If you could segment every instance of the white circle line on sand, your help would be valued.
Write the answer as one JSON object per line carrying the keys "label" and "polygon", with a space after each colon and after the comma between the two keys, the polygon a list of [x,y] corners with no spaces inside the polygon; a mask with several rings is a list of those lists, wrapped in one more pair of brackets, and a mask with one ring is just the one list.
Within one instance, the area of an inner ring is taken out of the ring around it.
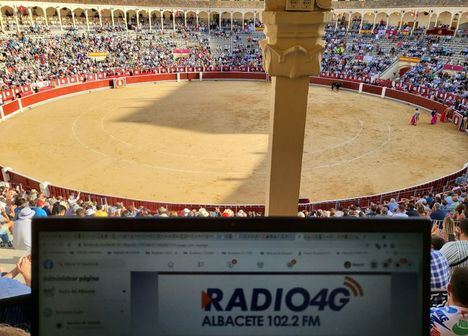
{"label": "white circle line on sand", "polygon": [[[343,147],[357,140],[361,136],[363,129],[364,124],[362,120],[358,119],[359,128],[357,133],[351,138],[343,142],[330,147],[323,148],[315,151],[309,152],[310,151],[304,152],[304,156],[305,155],[315,154]],[[228,160],[230,161],[233,159],[230,157],[217,157],[195,156],[187,154],[181,154],[175,153],[159,150],[155,150],[155,152],[161,154],[169,156],[186,158],[191,159],[219,161],[224,161]],[[119,138],[114,135],[105,128],[104,123],[106,118],[105,116],[101,118],[101,130],[109,136],[115,140],[127,146],[132,147],[139,149],[140,147]]]}
{"label": "white circle line on sand", "polygon": [[[163,170],[172,172],[209,175],[223,175],[227,174],[232,175],[244,175],[251,171],[237,172],[223,172],[191,170],[170,168],[146,163],[137,163],[131,160],[119,158],[97,150],[85,144],[79,137],[76,132],[76,125],[83,114],[80,114],[74,121],[72,125],[72,133],[77,142],[86,149],[95,153],[105,156],[114,160],[134,164],[150,167],[154,169]],[[355,161],[372,154],[390,142],[391,133],[391,129],[389,125],[387,125],[388,132],[387,133],[387,140],[385,141],[379,146],[363,154],[344,161],[339,161],[334,163],[316,166],[306,170],[308,171],[315,169],[335,167]],[[362,120],[358,120],[360,128],[355,136],[344,143],[339,144],[331,148],[338,148],[355,141],[361,135],[363,128],[363,124]],[[101,118],[101,128],[105,131],[103,124],[104,118]],[[123,143],[129,144],[121,140],[117,139],[117,138],[109,133],[112,137]],[[266,175],[266,172],[257,172],[258,175]]]}
{"label": "white circle line on sand", "polygon": [[76,132],[76,127],[77,123],[83,114],[81,114],[76,118],[75,118],[71,128],[73,136],[80,146],[81,146],[87,150],[91,151],[95,153],[112,159],[116,161],[126,162],[128,163],[135,164],[143,166],[147,166],[159,170],[181,173],[217,175],[223,175],[227,174],[232,175],[244,175],[251,171],[241,172],[221,172],[202,170],[204,171],[194,170],[178,169],[149,164],[147,163],[138,163],[131,160],[126,159],[122,159],[118,157],[110,155],[104,152],[95,149],[85,144],[79,137]]}
{"label": "white circle line on sand", "polygon": [[376,152],[382,148],[386,145],[391,141],[391,129],[390,125],[387,125],[387,136],[385,141],[383,142],[378,146],[360,155],[347,160],[342,161],[338,161],[334,163],[328,164],[312,167],[306,170],[335,167],[340,165],[347,164],[351,162],[355,161],[372,154]]}

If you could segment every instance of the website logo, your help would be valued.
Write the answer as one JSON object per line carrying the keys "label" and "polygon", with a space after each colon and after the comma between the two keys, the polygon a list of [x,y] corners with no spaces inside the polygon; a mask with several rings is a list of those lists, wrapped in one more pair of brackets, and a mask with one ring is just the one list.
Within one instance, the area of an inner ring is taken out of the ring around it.
{"label": "website logo", "polygon": [[201,291],[201,309],[205,311],[227,311],[258,312],[267,310],[282,311],[286,309],[293,312],[302,312],[308,309],[316,308],[320,311],[327,309],[334,311],[340,311],[349,303],[352,297],[362,297],[364,294],[362,287],[356,280],[350,277],[345,277],[343,287],[331,288],[323,288],[315,292],[311,292],[307,289],[302,287],[284,288],[277,288],[273,290],[265,288],[253,288],[249,290],[245,288],[235,288],[232,290],[227,290],[220,288],[209,288]]}

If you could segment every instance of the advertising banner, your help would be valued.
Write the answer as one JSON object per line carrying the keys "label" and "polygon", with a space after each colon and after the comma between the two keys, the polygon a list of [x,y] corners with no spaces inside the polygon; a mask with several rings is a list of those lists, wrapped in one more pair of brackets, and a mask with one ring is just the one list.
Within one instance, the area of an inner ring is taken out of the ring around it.
{"label": "advertising banner", "polygon": [[[367,330],[380,330],[379,335],[391,334],[389,305],[379,304],[391,300],[391,280],[389,275],[299,274],[288,273],[274,274],[250,273],[252,274],[231,273],[205,274],[196,273],[192,274],[160,274],[158,278],[158,328],[161,335],[220,335],[221,329],[223,335],[355,335],[368,334]],[[172,318],[175,316],[183,316],[183,318]]]}

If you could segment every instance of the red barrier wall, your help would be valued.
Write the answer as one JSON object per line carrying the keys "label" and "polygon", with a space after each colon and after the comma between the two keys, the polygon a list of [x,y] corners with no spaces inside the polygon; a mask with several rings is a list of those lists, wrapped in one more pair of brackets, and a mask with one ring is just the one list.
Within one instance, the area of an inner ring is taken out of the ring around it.
{"label": "red barrier wall", "polygon": [[4,105],[3,106],[3,111],[5,116],[7,116],[18,110],[19,110],[19,104],[18,100],[16,100]]}
{"label": "red barrier wall", "polygon": [[93,82],[88,82],[80,84],[62,87],[60,87],[46,91],[40,92],[36,94],[26,97],[22,99],[23,107],[25,107],[47,100],[66,95],[74,93],[108,87],[111,85],[111,81],[106,79],[106,80],[95,81]]}
{"label": "red barrier wall", "polygon": [[387,89],[386,93],[386,97],[392,98],[411,103],[425,108],[431,110],[436,109],[438,113],[442,113],[446,108],[446,106],[436,101],[413,94],[396,90],[391,89]]}
{"label": "red barrier wall", "polygon": [[[456,177],[461,176],[467,173],[467,168],[428,183],[397,191],[376,195],[350,199],[327,201],[318,203],[300,204],[298,209],[303,210],[325,209],[356,204],[363,207],[368,206],[372,203],[379,203],[392,198],[400,199],[407,198],[423,193],[433,192],[438,193],[444,191]],[[227,205],[191,204],[176,204],[128,199],[118,197],[81,192],[81,198],[103,204],[113,204],[120,202],[127,206],[132,205],[137,207],[143,206],[154,211],[163,206],[171,210],[181,210],[185,208],[189,209],[202,207],[213,211],[215,207],[228,208],[235,210],[240,209],[247,211],[264,212],[264,205]],[[61,87],[44,91],[22,98],[23,108],[28,106],[51,99],[74,93],[108,87],[112,86],[112,79],[107,79]],[[409,102],[430,109],[436,108],[440,113],[445,109],[445,105],[423,97],[408,93],[387,88],[386,95],[387,97]],[[203,72],[203,79],[242,79],[265,80],[267,76],[263,73],[235,72],[213,72]],[[177,80],[177,73],[165,73],[163,74],[154,74],[130,76],[126,77],[127,84],[168,80]],[[343,88],[359,91],[359,83],[334,78],[310,77],[310,83],[320,85],[329,85],[333,82],[343,82]],[[34,189],[39,190],[39,182],[9,171],[10,181],[13,185],[22,185],[24,189]],[[51,195],[57,196],[68,197],[74,190],[50,185],[49,190]],[[19,102],[16,100],[3,106],[5,116],[9,115],[19,109]],[[380,95],[383,87],[363,84],[363,92]],[[180,79],[199,79],[199,72],[193,73],[179,73]],[[0,175],[0,181],[4,178]]]}
{"label": "red barrier wall", "polygon": [[261,80],[265,80],[266,78],[266,74],[262,73],[253,73],[231,72],[205,72],[207,73],[203,73],[203,79],[244,79]]}
{"label": "red barrier wall", "polygon": [[377,95],[381,95],[383,87],[377,86],[367,84],[363,84],[363,92],[369,93]]}

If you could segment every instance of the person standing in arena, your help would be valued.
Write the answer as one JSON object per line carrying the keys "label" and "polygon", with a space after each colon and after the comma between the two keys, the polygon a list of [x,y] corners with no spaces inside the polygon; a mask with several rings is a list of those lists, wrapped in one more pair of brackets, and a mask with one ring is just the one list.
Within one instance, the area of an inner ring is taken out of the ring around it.
{"label": "person standing in arena", "polygon": [[419,121],[420,113],[418,108],[416,108],[415,112],[412,117],[410,123],[411,125],[416,126],[417,126],[417,122]]}
{"label": "person standing in arena", "polygon": [[433,109],[431,113],[432,118],[431,121],[431,125],[433,125],[437,123],[437,113],[435,109]]}

